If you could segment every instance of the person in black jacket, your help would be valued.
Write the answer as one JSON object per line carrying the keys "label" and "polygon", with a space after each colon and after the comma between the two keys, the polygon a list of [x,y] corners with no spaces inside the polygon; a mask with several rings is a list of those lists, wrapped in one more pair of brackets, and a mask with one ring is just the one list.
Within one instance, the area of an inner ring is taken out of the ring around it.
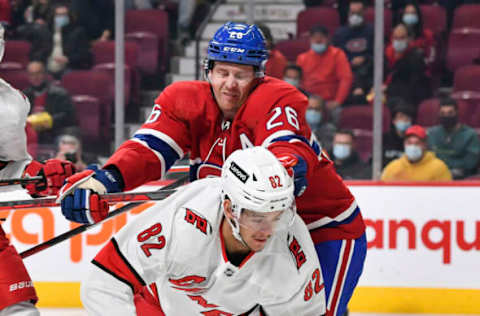
{"label": "person in black jacket", "polygon": [[28,64],[27,69],[28,74],[31,85],[23,91],[29,100],[31,106],[29,115],[26,121],[38,132],[39,142],[44,144],[53,143],[54,137],[62,133],[63,128],[74,126],[76,125],[75,111],[70,97],[66,90],[59,86],[55,85],[47,79],[47,75],[45,65],[39,61],[33,61]]}
{"label": "person in black jacket", "polygon": [[333,45],[343,49],[349,60],[354,77],[351,92],[348,98],[345,102],[347,104],[363,104],[367,103],[366,96],[370,90],[373,84],[373,55],[374,33],[373,26],[365,21],[364,13],[365,11],[365,3],[361,0],[354,0],[349,3],[348,20],[348,24],[337,29],[333,38]]}
{"label": "person in black jacket", "polygon": [[432,93],[429,76],[427,74],[427,68],[425,62],[425,57],[422,50],[412,45],[413,34],[410,32],[405,24],[400,23],[393,29],[391,43],[385,48],[385,54],[387,65],[387,71],[385,72],[386,82],[386,95],[387,99],[394,97],[402,97],[405,101],[413,106],[416,110],[421,101],[430,97]]}
{"label": "person in black jacket", "polygon": [[390,130],[384,133],[382,138],[383,142],[383,154],[382,163],[384,167],[390,162],[401,157],[404,153],[404,140],[405,132],[414,122],[415,115],[413,107],[400,97],[396,97],[388,100],[388,105],[392,110],[392,118]]}
{"label": "person in black jacket", "polygon": [[52,46],[47,62],[47,70],[51,73],[58,79],[67,71],[71,69],[87,69],[91,67],[93,58],[90,49],[88,37],[84,28],[76,23],[74,15],[70,12],[69,7],[65,4],[58,4],[53,7],[52,15],[50,19],[50,27],[52,39]]}
{"label": "person in black jacket", "polygon": [[366,163],[360,158],[359,154],[355,149],[355,137],[353,131],[349,130],[338,130],[335,134],[333,141],[333,150],[329,154],[334,162],[334,165],[337,172],[344,180],[356,179],[371,179],[372,171],[370,165]]}

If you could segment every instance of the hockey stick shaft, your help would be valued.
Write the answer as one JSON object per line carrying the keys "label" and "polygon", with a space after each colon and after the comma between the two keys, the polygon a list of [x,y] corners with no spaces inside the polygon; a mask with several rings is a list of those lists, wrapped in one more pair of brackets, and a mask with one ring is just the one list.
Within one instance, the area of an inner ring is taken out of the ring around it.
{"label": "hockey stick shaft", "polygon": [[[132,202],[113,211],[109,213],[105,219],[99,222],[92,224],[85,224],[57,236],[20,253],[21,258],[26,258],[41,251],[49,248],[65,240],[69,239],[90,229],[118,215],[130,210],[139,205],[144,203],[142,202]],[[164,196],[164,198],[175,192],[174,188],[175,189],[184,184],[188,181],[188,175],[183,176],[174,182],[162,188],[157,191],[150,193],[158,193],[169,192],[169,194]]]}
{"label": "hockey stick shaft", "polygon": [[[161,190],[163,191],[143,192],[119,193],[111,193],[100,195],[101,199],[106,201],[110,204],[121,202],[136,202],[134,201],[143,202],[148,201],[159,200],[163,199],[167,196],[175,192],[175,190]],[[56,198],[41,198],[37,199],[21,200],[10,201],[6,201],[0,202],[0,210],[17,209],[21,209],[37,207],[53,207],[60,206],[60,204],[56,203]]]}
{"label": "hockey stick shaft", "polygon": [[6,179],[0,180],[0,187],[12,185],[18,185],[35,184],[44,181],[44,178],[40,176],[35,176],[37,177],[26,178],[22,178]]}

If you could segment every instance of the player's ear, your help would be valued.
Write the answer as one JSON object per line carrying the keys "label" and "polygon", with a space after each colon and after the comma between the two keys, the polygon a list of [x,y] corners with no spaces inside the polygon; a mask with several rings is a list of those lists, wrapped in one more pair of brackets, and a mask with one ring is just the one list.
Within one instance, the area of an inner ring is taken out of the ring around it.
{"label": "player's ear", "polygon": [[225,216],[229,219],[233,219],[232,205],[230,200],[227,198],[223,200],[223,208]]}

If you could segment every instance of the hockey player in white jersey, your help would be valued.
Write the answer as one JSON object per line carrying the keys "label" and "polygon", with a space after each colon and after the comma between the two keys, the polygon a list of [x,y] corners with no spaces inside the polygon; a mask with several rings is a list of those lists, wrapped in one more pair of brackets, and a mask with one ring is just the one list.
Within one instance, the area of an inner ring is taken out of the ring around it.
{"label": "hockey player in white jersey", "polygon": [[[37,184],[29,184],[26,191],[19,185],[4,186],[0,187],[0,199],[5,200],[18,199],[22,194],[26,198],[30,198],[27,192],[33,196],[38,196],[56,194],[66,178],[74,172],[73,165],[69,162],[56,159],[41,163],[36,161],[28,154],[26,144],[25,123],[30,107],[28,100],[17,90],[0,77],[0,180],[25,177],[26,176],[44,176],[45,182]],[[32,282],[19,255],[6,237],[5,233],[0,224],[0,316],[35,316],[40,315],[34,305],[37,298]],[[0,62],[3,56],[5,44],[3,28],[0,24]]]}
{"label": "hockey player in white jersey", "polygon": [[[90,315],[131,315],[271,315],[319,316],[326,312],[323,280],[318,259],[306,225],[296,213],[293,179],[272,153],[260,146],[233,152],[223,166],[221,178],[208,178],[196,181],[182,188],[178,192],[144,212],[117,233],[94,259],[91,273],[82,284],[81,293],[82,302]],[[149,304],[134,304],[134,296],[140,293]]]}

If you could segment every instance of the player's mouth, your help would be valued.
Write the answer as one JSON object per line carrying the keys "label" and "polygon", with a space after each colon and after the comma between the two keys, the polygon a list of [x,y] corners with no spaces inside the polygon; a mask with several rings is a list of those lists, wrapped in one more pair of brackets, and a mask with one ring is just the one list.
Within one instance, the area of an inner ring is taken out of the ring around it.
{"label": "player's mouth", "polygon": [[235,93],[223,92],[224,97],[225,97],[230,100],[236,100],[238,98],[238,94]]}

